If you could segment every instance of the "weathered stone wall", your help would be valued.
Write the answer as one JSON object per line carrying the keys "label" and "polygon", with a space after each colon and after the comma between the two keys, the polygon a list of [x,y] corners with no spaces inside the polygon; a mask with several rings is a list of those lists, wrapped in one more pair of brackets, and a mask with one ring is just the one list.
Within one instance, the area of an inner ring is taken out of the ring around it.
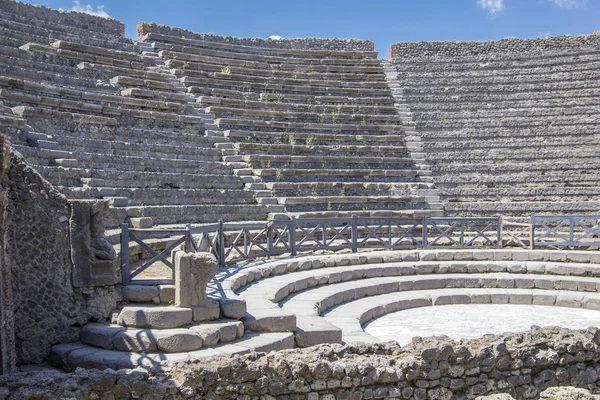
{"label": "weathered stone wall", "polygon": [[495,41],[475,42],[462,42],[458,41],[452,42],[402,42],[390,45],[389,60],[429,57],[482,57],[496,55],[500,55],[516,57],[525,53],[538,53],[589,49],[591,51],[596,51],[600,46],[600,31],[587,35],[569,35],[545,38],[531,39],[523,39],[509,38]]}
{"label": "weathered stone wall", "polygon": [[0,374],[14,372],[16,365],[14,326],[13,297],[11,279],[11,270],[10,266],[5,259],[5,231],[6,209],[8,197],[7,191],[8,185],[8,173],[11,159],[10,142],[7,136],[0,134]]}
{"label": "weathered stone wall", "polygon": [[223,36],[211,34],[202,34],[196,33],[183,29],[152,23],[140,22],[137,27],[138,31],[138,37],[141,38],[150,32],[160,34],[212,42],[226,43],[239,45],[254,46],[269,48],[286,49],[319,50],[374,51],[374,42],[365,40],[349,39],[336,39],[306,38],[288,39],[286,38],[279,40],[256,38],[241,38],[229,36]]}
{"label": "weathered stone wall", "polygon": [[74,288],[72,280],[73,272],[71,257],[69,221],[71,206],[66,198],[29,166],[18,153],[13,151],[6,189],[7,199],[6,219],[3,224],[6,256],[5,261],[12,271],[12,284],[14,300],[14,320],[17,358],[20,364],[43,362],[52,344],[71,342],[78,340],[80,327],[89,321],[104,321],[116,304],[118,296],[114,286]]}
{"label": "weathered stone wall", "polygon": [[453,398],[473,398],[490,393],[508,393],[519,399],[536,398],[543,389],[556,386],[574,386],[597,391],[600,384],[600,332],[596,327],[577,332],[555,327],[502,336],[488,335],[481,339],[453,342],[447,338],[417,339],[403,348],[394,343],[371,345],[323,345],[301,350],[296,349],[266,354],[256,353],[239,357],[216,359],[211,362],[191,362],[165,366],[163,371],[147,373],[142,371],[90,371],[80,370],[70,374],[12,374],[0,378],[0,394],[7,399],[23,398],[29,395],[44,395],[48,398],[106,398],[117,399],[134,398],[157,399],[221,398],[226,399],[369,399],[378,398],[449,400]]}
{"label": "weathered stone wall", "polygon": [[26,15],[35,19],[39,19],[72,27],[100,33],[114,34],[124,36],[124,25],[120,22],[116,20],[93,16],[89,14],[77,12],[64,12],[55,10],[41,6],[36,6],[11,0],[0,0],[0,10],[6,14]]}

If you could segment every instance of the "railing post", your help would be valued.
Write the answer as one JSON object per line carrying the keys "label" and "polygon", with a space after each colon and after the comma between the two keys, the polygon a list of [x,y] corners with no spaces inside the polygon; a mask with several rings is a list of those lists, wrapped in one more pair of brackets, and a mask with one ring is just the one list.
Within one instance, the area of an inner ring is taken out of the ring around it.
{"label": "railing post", "polygon": [[358,217],[354,214],[352,215],[351,236],[352,252],[355,253],[358,251],[358,226],[357,219]]}
{"label": "railing post", "polygon": [[186,225],[185,239],[184,246],[184,250],[186,253],[191,252],[192,248],[191,228],[191,225],[189,224]]}
{"label": "railing post", "polygon": [[424,249],[428,247],[428,217],[424,216],[423,218],[422,229],[422,248]]}
{"label": "railing post", "polygon": [[221,219],[218,221],[219,225],[217,234],[218,239],[217,242],[219,262],[219,266],[221,267],[225,266],[225,241],[223,229],[223,220]]}
{"label": "railing post", "polygon": [[533,250],[535,249],[535,230],[534,213],[531,213],[530,218],[530,249]]}
{"label": "railing post", "polygon": [[271,258],[273,243],[273,224],[274,223],[270,222],[267,225],[267,258],[269,259]]}
{"label": "railing post", "polygon": [[129,254],[129,227],[127,223],[123,223],[121,226],[121,273],[122,285],[127,286],[130,281],[129,277],[130,273]]}
{"label": "railing post", "polygon": [[497,241],[496,248],[503,248],[503,244],[502,233],[503,235],[502,228],[503,218],[501,215],[499,218],[498,216],[497,235]]}
{"label": "railing post", "polygon": [[296,256],[296,217],[292,215],[292,219],[290,221],[289,230],[289,234],[290,246],[291,256],[294,257]]}

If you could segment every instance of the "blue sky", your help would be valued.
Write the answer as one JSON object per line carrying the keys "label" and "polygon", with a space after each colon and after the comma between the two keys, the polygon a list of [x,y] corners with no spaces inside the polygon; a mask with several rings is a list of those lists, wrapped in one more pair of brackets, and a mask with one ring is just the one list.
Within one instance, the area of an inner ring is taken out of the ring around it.
{"label": "blue sky", "polygon": [[455,40],[481,41],[511,37],[523,37],[532,38],[549,35],[582,34],[600,30],[600,0],[398,0],[392,1],[374,0],[370,1],[344,0],[223,0],[219,1],[193,0],[172,0],[168,2],[156,0],[135,1],[123,0],[32,0],[36,4],[42,4],[52,8],[105,13],[126,24],[126,36],[134,38],[137,21],[155,22],[179,27],[202,33],[210,33],[246,37],[268,37],[272,35],[287,37],[331,37],[367,39],[374,41],[380,57],[387,57],[387,50],[390,44],[401,41],[440,40],[448,41]]}

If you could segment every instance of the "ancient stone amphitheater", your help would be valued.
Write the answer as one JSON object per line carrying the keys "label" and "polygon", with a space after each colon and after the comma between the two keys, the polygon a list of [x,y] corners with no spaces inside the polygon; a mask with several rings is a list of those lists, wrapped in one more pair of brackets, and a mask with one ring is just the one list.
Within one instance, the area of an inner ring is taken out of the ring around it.
{"label": "ancient stone amphitheater", "polygon": [[[502,392],[521,398],[536,398],[546,387],[570,385],[596,391],[600,385],[600,331],[548,328],[455,342],[447,338],[419,339],[404,348],[365,332],[365,324],[384,315],[415,308],[459,304],[519,304],[600,310],[600,198],[598,112],[600,105],[600,34],[466,43],[429,42],[393,44],[387,61],[378,59],[372,41],[332,39],[247,39],[197,33],[140,21],[137,41],[125,38],[120,21],[0,0],[0,317],[0,398],[166,398],[457,399]],[[71,373],[36,372],[42,362]]]}

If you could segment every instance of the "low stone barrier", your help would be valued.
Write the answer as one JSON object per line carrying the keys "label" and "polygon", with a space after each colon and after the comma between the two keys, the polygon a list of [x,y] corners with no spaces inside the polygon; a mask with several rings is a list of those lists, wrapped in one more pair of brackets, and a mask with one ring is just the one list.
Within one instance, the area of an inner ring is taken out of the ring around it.
{"label": "low stone barrier", "polygon": [[0,377],[0,399],[32,398],[107,398],[182,399],[186,398],[299,399],[358,399],[387,398],[424,400],[429,399],[473,398],[494,393],[507,393],[518,399],[537,398],[542,390],[557,386],[572,386],[598,391],[600,368],[600,330],[593,328],[577,331],[559,328],[535,328],[530,331],[502,336],[487,335],[480,339],[456,341],[443,337],[427,339],[415,338],[411,344],[401,347],[394,343],[371,345],[323,345],[301,350],[290,350],[272,353],[254,353],[243,356],[169,365],[159,370],[147,371],[79,370],[69,374],[53,372],[11,374]]}

